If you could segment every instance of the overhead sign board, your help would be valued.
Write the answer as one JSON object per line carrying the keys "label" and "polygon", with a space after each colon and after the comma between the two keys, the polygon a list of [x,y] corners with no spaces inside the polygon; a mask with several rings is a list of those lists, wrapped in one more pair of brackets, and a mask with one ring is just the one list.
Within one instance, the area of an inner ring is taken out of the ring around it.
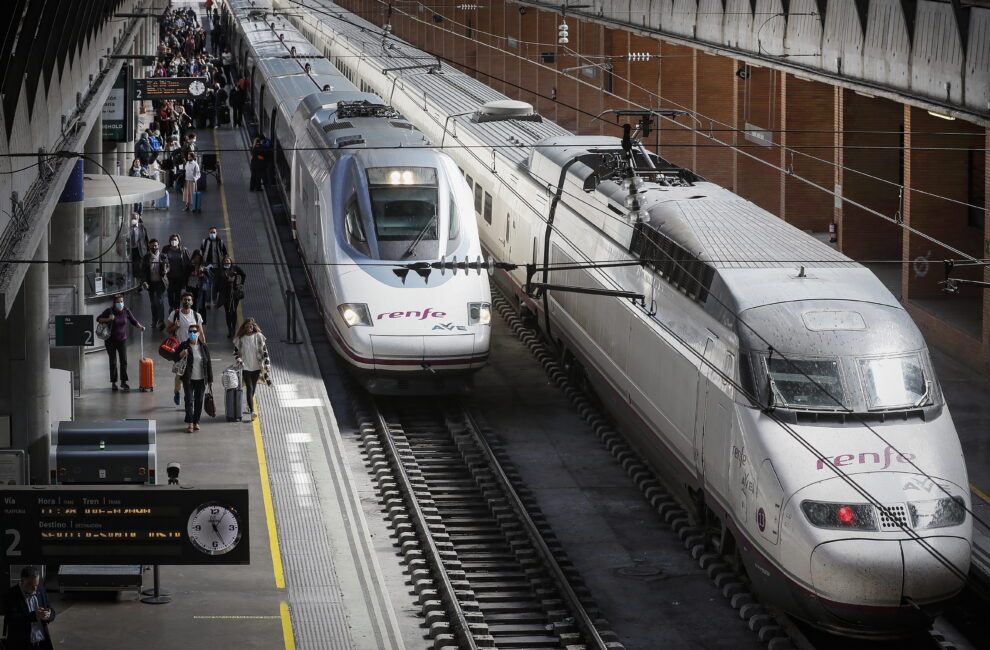
{"label": "overhead sign board", "polygon": [[81,315],[55,315],[55,345],[59,347],[86,346],[95,346],[94,323],[94,316],[89,314]]}
{"label": "overhead sign board", "polygon": [[110,91],[102,109],[102,139],[106,141],[127,142],[129,134],[133,131],[133,103],[128,100],[128,89],[131,79],[131,67],[129,63],[124,63],[113,86]]}
{"label": "overhead sign board", "polygon": [[203,565],[224,564],[249,564],[248,488],[190,488],[174,486],[87,486],[83,489],[54,486],[0,486],[0,530],[3,536],[0,543],[5,550],[4,564],[105,564],[108,557],[118,564]]}
{"label": "overhead sign board", "polygon": [[137,101],[167,99],[195,99],[200,96],[206,91],[208,79],[199,77],[153,77],[147,78],[134,79],[134,90],[133,99]]}

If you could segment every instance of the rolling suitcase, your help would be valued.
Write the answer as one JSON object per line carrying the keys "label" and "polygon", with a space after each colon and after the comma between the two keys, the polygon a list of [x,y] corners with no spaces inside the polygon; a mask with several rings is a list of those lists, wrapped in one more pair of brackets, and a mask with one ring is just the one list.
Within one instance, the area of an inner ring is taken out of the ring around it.
{"label": "rolling suitcase", "polygon": [[235,389],[227,389],[225,392],[225,414],[227,422],[234,422],[241,421],[243,408],[243,390],[239,388]]}
{"label": "rolling suitcase", "polygon": [[201,207],[202,201],[201,192],[195,190],[192,194],[192,203],[191,210],[194,212],[201,212]]}
{"label": "rolling suitcase", "polygon": [[228,106],[223,106],[220,110],[220,117],[219,122],[224,125],[229,124],[231,120],[230,110]]}
{"label": "rolling suitcase", "polygon": [[154,391],[154,360],[144,356],[144,335],[142,331],[141,338],[141,358],[139,364],[139,388],[141,392]]}
{"label": "rolling suitcase", "polygon": [[155,210],[168,210],[170,206],[170,197],[168,192],[166,191],[163,196],[155,200],[154,205]]}

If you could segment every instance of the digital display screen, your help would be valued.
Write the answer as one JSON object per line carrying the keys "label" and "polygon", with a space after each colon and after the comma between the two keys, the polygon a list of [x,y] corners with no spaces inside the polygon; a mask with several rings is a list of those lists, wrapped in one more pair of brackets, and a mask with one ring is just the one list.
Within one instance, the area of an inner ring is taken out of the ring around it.
{"label": "digital display screen", "polygon": [[175,486],[91,486],[81,489],[77,486],[0,486],[2,543],[7,563],[86,564],[104,563],[177,565],[192,564],[249,564],[248,492],[246,488],[182,488]]}
{"label": "digital display screen", "polygon": [[[206,78],[192,77],[154,77],[134,79],[134,100],[181,99],[194,98],[203,92],[208,84]],[[191,91],[194,81],[199,83],[195,88],[200,92]]]}

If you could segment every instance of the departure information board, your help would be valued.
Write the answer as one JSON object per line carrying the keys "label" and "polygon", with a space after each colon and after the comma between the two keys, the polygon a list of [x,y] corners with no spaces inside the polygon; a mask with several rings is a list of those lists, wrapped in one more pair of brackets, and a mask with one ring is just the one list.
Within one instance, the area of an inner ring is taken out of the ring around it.
{"label": "departure information board", "polygon": [[173,486],[135,486],[88,486],[84,488],[57,486],[0,486],[2,543],[5,564],[153,564],[166,565],[249,564],[248,488],[192,488]]}
{"label": "departure information board", "polygon": [[208,82],[207,78],[193,77],[153,77],[133,79],[134,94],[133,99],[139,101],[161,99],[195,99],[200,96],[206,91]]}

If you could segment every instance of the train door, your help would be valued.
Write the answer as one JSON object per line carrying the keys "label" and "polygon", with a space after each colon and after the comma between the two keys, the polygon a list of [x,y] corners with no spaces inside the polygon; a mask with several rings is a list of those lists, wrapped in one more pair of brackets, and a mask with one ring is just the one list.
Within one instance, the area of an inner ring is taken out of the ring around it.
{"label": "train door", "polygon": [[707,400],[709,391],[711,374],[708,363],[713,359],[716,342],[714,338],[710,336],[706,341],[703,360],[699,364],[697,376],[697,387],[693,452],[694,465],[699,484],[704,485],[704,470],[702,453],[704,434],[707,417]]}
{"label": "train door", "polygon": [[731,384],[728,378],[733,377],[735,359],[731,352],[727,352],[723,355],[719,353],[721,375],[712,370],[706,398],[706,413],[705,428],[702,441],[702,473],[706,487],[721,495],[727,495],[729,462],[729,448],[731,444],[731,433],[734,410]]}

